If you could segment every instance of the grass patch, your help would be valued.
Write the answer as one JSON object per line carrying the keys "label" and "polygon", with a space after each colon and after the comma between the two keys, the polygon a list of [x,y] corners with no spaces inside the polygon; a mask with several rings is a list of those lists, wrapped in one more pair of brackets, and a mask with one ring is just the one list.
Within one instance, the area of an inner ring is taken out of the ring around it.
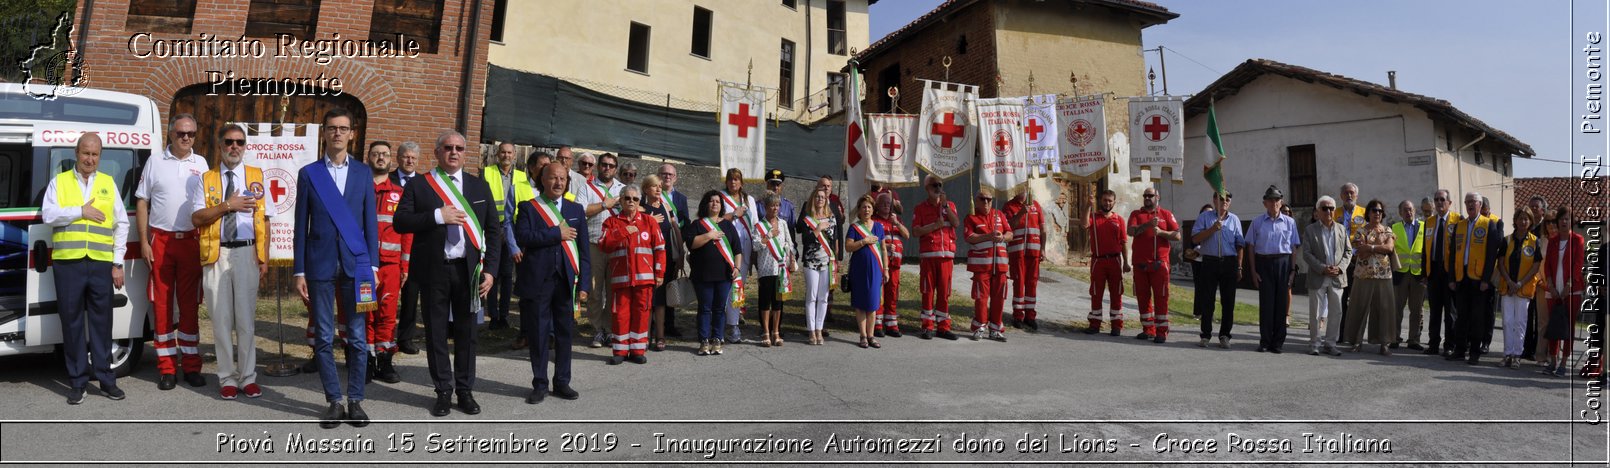
{"label": "grass patch", "polygon": [[[1168,304],[1170,312],[1171,328],[1181,328],[1177,325],[1185,325],[1200,326],[1200,321],[1193,315],[1195,304],[1195,292],[1194,288],[1171,284]],[[1259,311],[1257,306],[1242,303],[1237,301],[1234,308],[1235,324],[1242,325],[1257,325],[1259,321]],[[1051,270],[1087,283],[1091,282],[1092,274],[1088,268],[1082,269],[1042,264],[1042,268]],[[1133,280],[1126,279],[1123,283],[1124,296],[1135,298]],[[1236,295],[1249,294],[1256,294],[1256,291],[1238,291]]]}

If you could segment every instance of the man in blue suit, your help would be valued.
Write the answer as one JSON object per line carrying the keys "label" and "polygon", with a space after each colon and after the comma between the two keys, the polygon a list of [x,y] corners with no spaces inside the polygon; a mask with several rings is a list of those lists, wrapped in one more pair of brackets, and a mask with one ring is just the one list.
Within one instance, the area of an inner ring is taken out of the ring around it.
{"label": "man in blue suit", "polygon": [[[573,301],[585,299],[589,293],[589,281],[578,281],[578,272],[591,272],[588,250],[584,244],[588,238],[587,221],[582,205],[564,199],[568,185],[568,169],[559,164],[550,164],[543,169],[539,178],[541,193],[537,198],[519,205],[513,232],[518,246],[526,252],[524,261],[519,263],[514,292],[521,298],[521,329],[530,344],[529,352],[533,375],[533,390],[526,399],[527,404],[539,404],[548,392],[549,384],[546,364],[553,357],[555,367],[551,394],[562,399],[575,400],[579,394],[570,387],[572,341],[575,335]],[[549,335],[554,341],[553,350],[549,350]]]}
{"label": "man in blue suit", "polygon": [[[374,303],[374,275],[379,266],[378,234],[373,185],[370,168],[347,153],[348,144],[353,134],[352,113],[337,107],[326,113],[323,119],[323,158],[299,169],[295,205],[294,270],[298,293],[311,304],[309,312],[315,329],[314,353],[329,407],[320,420],[321,428],[335,428],[344,420],[356,427],[367,426],[369,419],[359,404],[363,400],[368,355],[366,333],[367,314],[358,305]],[[333,354],[337,300],[341,309],[354,312],[346,314],[347,387],[345,408]]]}

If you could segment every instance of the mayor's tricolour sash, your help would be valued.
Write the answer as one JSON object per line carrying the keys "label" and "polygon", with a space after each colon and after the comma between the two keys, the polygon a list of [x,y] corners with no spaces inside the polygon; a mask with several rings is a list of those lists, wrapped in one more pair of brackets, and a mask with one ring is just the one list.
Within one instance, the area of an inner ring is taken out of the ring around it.
{"label": "mayor's tricolour sash", "polygon": [[[736,269],[738,266],[735,252],[728,239],[724,236],[717,241],[718,250],[729,267]],[[708,218],[699,220],[703,224],[708,231],[719,231],[719,226]]]}
{"label": "mayor's tricolour sash", "polygon": [[[424,179],[446,206],[451,206],[458,209],[466,214],[468,222],[461,225],[471,246],[477,251],[482,253],[478,261],[471,265],[470,284],[476,285],[480,284],[482,265],[485,260],[484,237],[481,224],[475,212],[469,207],[469,203],[463,196],[457,185],[448,180],[448,175],[438,167]],[[481,321],[481,315],[483,311],[479,305],[480,294],[472,294],[472,302],[471,309],[477,316],[477,322]]]}
{"label": "mayor's tricolour sash", "polygon": [[883,262],[887,260],[883,252],[880,239],[873,235],[872,230],[862,226],[859,222],[851,223],[851,228],[854,229],[863,240],[871,239],[875,241],[867,246],[873,249],[873,253],[878,259],[872,263],[880,269],[880,273],[884,268]]}
{"label": "mayor's tricolour sash", "polygon": [[768,251],[777,264],[780,284],[779,289],[780,293],[791,293],[791,275],[789,271],[789,254],[781,247],[777,238],[780,233],[774,228],[770,227],[771,223],[767,220],[762,220],[754,224]]}
{"label": "mayor's tricolour sash", "polygon": [[354,272],[353,285],[357,312],[375,311],[378,307],[375,291],[376,287],[374,272],[364,236],[365,230],[359,225],[356,217],[348,208],[328,170],[320,169],[306,171],[315,196],[331,218],[337,229],[337,235],[343,245],[354,258]]}
{"label": "mayor's tricolour sash", "polygon": [[[562,217],[559,208],[541,196],[530,201],[532,205],[546,224],[552,228],[559,228],[565,225]],[[578,242],[573,239],[561,242],[564,247],[563,252],[570,270],[573,274],[573,287],[576,280],[580,276],[579,263],[579,251]]]}
{"label": "mayor's tricolour sash", "polygon": [[837,283],[836,265],[837,263],[836,256],[832,249],[831,245],[819,229],[819,222],[813,217],[808,215],[804,218],[806,225],[811,231],[818,244],[827,254],[829,262],[829,281],[830,288]]}

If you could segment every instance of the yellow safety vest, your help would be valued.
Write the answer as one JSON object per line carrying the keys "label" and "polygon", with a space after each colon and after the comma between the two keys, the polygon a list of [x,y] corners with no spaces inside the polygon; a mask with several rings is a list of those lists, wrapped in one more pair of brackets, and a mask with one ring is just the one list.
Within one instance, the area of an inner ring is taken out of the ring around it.
{"label": "yellow safety vest", "polygon": [[[1534,235],[1527,233],[1519,248],[1521,249],[1521,260],[1518,269],[1509,270],[1510,277],[1514,279],[1524,274],[1536,265],[1541,268],[1542,253],[1537,244],[1537,239]],[[1536,275],[1529,281],[1520,284],[1520,291],[1518,296],[1528,298],[1535,296],[1536,286],[1540,281],[1542,275]],[[1502,255],[1499,260],[1507,264],[1516,247],[1513,236],[1511,240],[1505,243],[1505,247]],[[1499,281],[1499,290],[1502,295],[1516,295],[1509,291],[1507,282]]]}
{"label": "yellow safety vest", "polygon": [[[502,175],[498,166],[489,166],[483,173],[492,193],[496,211],[498,212],[500,221],[506,221],[504,211],[505,203],[504,199],[506,192],[502,185]],[[524,171],[512,168],[511,182],[514,187],[515,204],[526,202],[535,198],[535,193]]]}
{"label": "yellow safety vest", "polygon": [[[113,210],[118,209],[118,192],[110,176],[104,173],[97,173],[94,179],[92,192],[94,207],[105,215],[104,221],[98,223],[82,218],[66,226],[54,228],[52,236],[53,248],[51,259],[56,260],[73,260],[87,258],[94,261],[113,262],[115,249],[115,216]],[[77,179],[77,174],[74,169],[58,174],[56,181],[56,200],[59,207],[79,207],[85,203]]]}
{"label": "yellow safety vest", "polygon": [[1395,249],[1402,268],[1398,269],[1397,272],[1418,275],[1422,274],[1422,262],[1424,242],[1426,237],[1427,225],[1426,221],[1421,221],[1413,243],[1409,245],[1405,229],[1405,223],[1401,221],[1392,225],[1392,230],[1395,237]]}
{"label": "yellow safety vest", "polygon": [[1469,219],[1461,219],[1456,223],[1451,223],[1450,234],[1445,240],[1448,252],[1445,258],[1447,262],[1447,270],[1452,273],[1454,281],[1461,281],[1467,279],[1480,279],[1487,273],[1484,269],[1489,243],[1493,236],[1491,230],[1497,219],[1496,217],[1477,215],[1473,224]]}
{"label": "yellow safety vest", "polygon": [[[236,187],[239,193],[253,192],[259,196],[252,214],[255,245],[258,263],[267,263],[269,242],[266,214],[267,210],[262,171],[258,168],[242,165],[246,187]],[[221,224],[224,218],[219,218],[210,224],[201,228],[201,236],[199,240],[200,254],[200,264],[205,265],[212,265],[220,258]],[[224,169],[220,166],[203,174],[203,184],[204,196],[208,208],[223,204],[227,196],[224,192],[226,185],[221,177]]]}

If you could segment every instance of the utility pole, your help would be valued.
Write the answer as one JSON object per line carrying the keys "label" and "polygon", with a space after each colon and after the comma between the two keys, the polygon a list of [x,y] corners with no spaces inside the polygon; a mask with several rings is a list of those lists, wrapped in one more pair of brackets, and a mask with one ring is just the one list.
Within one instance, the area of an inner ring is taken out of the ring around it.
{"label": "utility pole", "polygon": [[1157,48],[1151,49],[1144,49],[1143,52],[1157,52],[1159,55],[1159,63],[1162,74],[1163,84],[1163,94],[1168,95],[1166,67],[1166,62],[1163,51],[1165,49],[1160,44]]}

